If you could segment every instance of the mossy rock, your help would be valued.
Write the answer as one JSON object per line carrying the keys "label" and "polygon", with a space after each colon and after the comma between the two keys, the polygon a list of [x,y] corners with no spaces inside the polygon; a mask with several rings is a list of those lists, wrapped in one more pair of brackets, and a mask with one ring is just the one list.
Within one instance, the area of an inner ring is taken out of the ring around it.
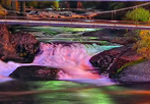
{"label": "mossy rock", "polygon": [[130,63],[129,63],[125,65],[117,71],[119,72],[115,74],[117,75],[115,76],[114,79],[122,83],[137,83],[146,82],[150,82],[150,60],[146,60],[142,59],[144,60],[140,60]]}
{"label": "mossy rock", "polygon": [[146,59],[142,59],[144,58],[138,60],[131,62],[130,62],[126,64],[117,70],[117,73],[119,73],[124,69],[130,66],[132,66],[140,63],[146,61]]}

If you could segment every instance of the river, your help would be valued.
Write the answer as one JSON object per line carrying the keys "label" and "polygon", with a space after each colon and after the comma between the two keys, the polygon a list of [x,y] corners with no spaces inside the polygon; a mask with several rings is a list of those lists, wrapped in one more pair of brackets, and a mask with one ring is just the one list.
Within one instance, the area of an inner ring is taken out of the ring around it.
{"label": "river", "polygon": [[[0,83],[0,103],[3,104],[150,104],[150,84],[146,83],[138,84],[120,84],[113,82],[110,80],[106,78],[86,80],[67,80],[67,79],[60,81],[61,78],[57,80],[47,81],[36,81],[16,80],[18,79],[8,81],[6,82]],[[59,34],[56,32],[50,32],[51,36],[48,36],[46,30],[47,32],[47,26],[46,29],[43,26],[42,33],[43,36],[39,35],[39,31],[37,35],[37,30],[35,35],[39,40],[40,41],[44,42],[61,41],[59,40],[64,41],[70,42],[75,41],[80,43],[89,42],[94,43],[93,47],[95,44],[100,42],[95,38],[97,37],[92,38],[88,37],[88,38],[83,37],[79,39],[80,35],[78,35],[82,32],[85,32],[85,30],[80,31],[82,30],[79,29],[72,31],[71,30],[63,31],[63,35],[61,30],[65,30],[58,28],[54,30],[59,30]],[[89,52],[87,53],[94,54],[103,50],[101,49],[106,50],[102,47],[96,44],[97,49],[96,50],[92,48],[92,51],[87,51]],[[79,68],[84,69],[80,67],[73,66],[71,66],[75,64],[70,64],[70,65],[73,69],[77,69],[77,67],[80,72]],[[102,43],[109,46],[111,45],[114,46],[114,44],[111,44],[103,41]],[[70,59],[77,63],[82,60],[78,60]],[[61,64],[66,65],[71,61],[67,61],[67,64],[61,62]],[[77,34],[72,37],[71,37],[71,33]],[[80,74],[77,73],[77,75],[81,75],[81,76],[86,73]],[[60,62],[55,62],[58,64],[56,64],[58,67],[59,63]],[[88,62],[87,66],[90,67],[90,65]],[[68,71],[67,67],[64,67],[67,69],[64,71]],[[89,59],[89,55],[88,58],[82,58],[85,59]],[[24,28],[23,30],[27,30],[27,27],[26,29]],[[91,31],[93,29],[87,29]],[[68,33],[68,35],[64,35],[64,34]],[[38,28],[39,29],[39,27],[35,27],[33,28]],[[84,50],[80,47],[83,52]],[[74,57],[72,58],[78,58],[76,57],[78,56]],[[90,50],[90,48],[86,49]],[[21,29],[16,28],[19,30]],[[81,56],[83,56],[82,53]],[[81,46],[83,45],[78,45]],[[85,46],[88,47],[90,46]],[[35,62],[38,60],[34,61]],[[75,78],[77,77],[72,77]]]}
{"label": "river", "polygon": [[150,84],[138,84],[110,86],[104,86],[99,87],[94,85],[88,84],[81,84],[72,82],[62,81],[23,81],[15,80],[17,81],[12,81],[0,84],[0,100],[1,104],[149,104],[150,102],[150,87],[149,89]]}

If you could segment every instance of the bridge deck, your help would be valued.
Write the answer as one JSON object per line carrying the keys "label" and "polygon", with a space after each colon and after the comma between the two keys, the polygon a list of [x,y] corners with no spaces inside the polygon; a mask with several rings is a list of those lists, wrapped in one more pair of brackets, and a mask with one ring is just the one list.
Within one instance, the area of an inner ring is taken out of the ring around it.
{"label": "bridge deck", "polygon": [[95,21],[89,20],[89,22],[79,21],[67,21],[51,20],[23,20],[19,19],[21,20],[15,19],[0,19],[0,24],[19,25],[41,25],[45,26],[43,25],[53,26],[57,26],[72,27],[77,27],[92,28],[116,28],[131,29],[143,29],[148,30],[146,29],[150,30],[150,26],[147,22],[147,24],[135,24],[136,22],[131,23],[127,23],[115,21]]}

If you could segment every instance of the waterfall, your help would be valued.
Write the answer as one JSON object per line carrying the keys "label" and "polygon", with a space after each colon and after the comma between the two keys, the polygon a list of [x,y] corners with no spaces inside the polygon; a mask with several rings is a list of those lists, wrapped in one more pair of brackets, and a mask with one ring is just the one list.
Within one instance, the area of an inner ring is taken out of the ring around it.
{"label": "waterfall", "polygon": [[[36,56],[33,62],[35,64],[37,64],[47,66],[54,67],[62,69],[59,74],[59,79],[95,79],[100,78],[99,74],[97,73],[96,72],[95,68],[93,67],[89,61],[93,54],[94,56],[98,51],[101,52],[112,48],[119,47],[117,46],[100,46],[95,44],[93,45],[85,45],[80,43],[64,44],[56,44],[42,43],[40,44],[41,50],[40,55]],[[91,51],[86,51],[88,50],[93,50]]]}
{"label": "waterfall", "polygon": [[92,56],[88,55],[85,49],[83,44],[78,43],[68,44],[55,44],[41,43],[41,54],[35,57],[34,61],[33,62],[34,64],[38,64],[40,65],[54,67],[62,69],[59,74],[59,79],[77,79],[75,78],[81,79],[85,78],[90,79],[95,79],[100,77],[98,76],[100,75],[91,73],[94,69],[90,63],[89,60],[91,57]]}
{"label": "waterfall", "polygon": [[1,61],[0,62],[0,75],[3,76],[8,77],[16,68],[20,66],[33,65],[39,65],[44,66],[53,67],[61,69],[61,70],[58,74],[58,80],[72,80],[77,81],[78,79],[82,79],[82,81],[89,82],[88,78],[89,79],[100,79],[101,77],[89,61],[93,54],[94,55],[98,52],[102,52],[102,51],[117,47],[119,46],[107,46],[91,45],[86,45],[79,43],[73,43],[69,44],[67,43],[63,44],[55,43],[42,43],[41,41],[40,46],[40,51],[35,58],[33,62],[34,63],[27,64],[21,63],[17,63],[11,62],[5,63]]}

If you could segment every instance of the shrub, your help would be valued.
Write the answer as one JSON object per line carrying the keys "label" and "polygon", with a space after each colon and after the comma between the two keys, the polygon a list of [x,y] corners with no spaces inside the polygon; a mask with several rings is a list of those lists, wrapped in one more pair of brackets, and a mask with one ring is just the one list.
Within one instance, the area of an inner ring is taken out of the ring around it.
{"label": "shrub", "polygon": [[139,32],[139,35],[140,39],[136,42],[133,48],[137,49],[137,53],[140,54],[144,57],[148,59],[150,59],[150,31],[148,30],[142,30]]}
{"label": "shrub", "polygon": [[137,8],[132,11],[128,11],[126,14],[125,20],[126,19],[127,20],[140,21],[144,22],[148,22],[150,16],[150,12],[147,10],[141,7],[139,8]]}

